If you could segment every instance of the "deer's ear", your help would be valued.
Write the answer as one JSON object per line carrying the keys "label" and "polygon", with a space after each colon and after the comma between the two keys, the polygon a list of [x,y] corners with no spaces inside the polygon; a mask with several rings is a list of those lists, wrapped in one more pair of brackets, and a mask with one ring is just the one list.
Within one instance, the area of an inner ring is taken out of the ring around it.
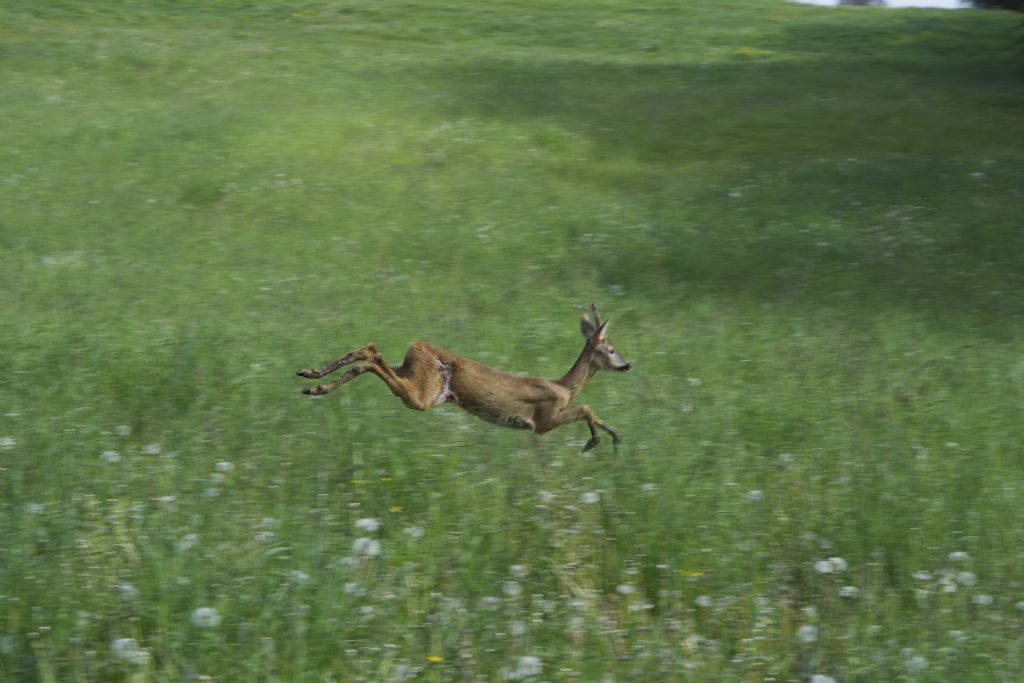
{"label": "deer's ear", "polygon": [[595,339],[598,343],[603,343],[605,339],[605,335],[607,330],[608,325],[608,321],[604,321],[597,329],[594,333]]}
{"label": "deer's ear", "polygon": [[584,336],[588,338],[595,333],[595,328],[593,323],[585,313],[581,318],[580,325],[581,331]]}

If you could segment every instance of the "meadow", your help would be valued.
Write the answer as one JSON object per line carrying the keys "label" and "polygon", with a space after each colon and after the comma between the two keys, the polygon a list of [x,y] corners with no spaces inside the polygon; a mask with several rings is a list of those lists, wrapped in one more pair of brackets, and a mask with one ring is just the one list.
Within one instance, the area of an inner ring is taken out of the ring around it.
{"label": "meadow", "polygon": [[[995,11],[828,9],[767,0],[486,0],[215,0],[6,0],[0,17],[0,681],[180,681],[1020,681],[1024,680],[1024,200],[1024,56],[1019,15]],[[304,397],[295,370],[325,363],[372,340],[395,364],[417,338],[512,372],[558,378],[582,349],[576,306],[594,301],[610,321],[609,334],[634,370],[596,376],[580,398],[625,437],[581,454],[588,430],[576,423],[542,436],[493,426],[447,405],[422,414],[405,409],[376,377],[364,377],[323,398]]]}

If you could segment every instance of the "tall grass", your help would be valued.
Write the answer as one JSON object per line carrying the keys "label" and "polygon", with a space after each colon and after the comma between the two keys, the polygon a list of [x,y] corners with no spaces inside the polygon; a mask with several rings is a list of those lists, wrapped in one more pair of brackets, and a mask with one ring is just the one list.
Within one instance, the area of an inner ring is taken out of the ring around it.
{"label": "tall grass", "polygon": [[[1021,407],[1024,401],[1021,85],[1015,18],[1002,13],[832,10],[757,0],[654,2],[92,2],[7,2],[0,11],[0,378],[0,679],[20,681],[628,680],[1018,681],[1024,599]],[[627,439],[580,455],[587,430],[576,424],[542,436],[494,427],[447,406],[422,414],[406,410],[372,377],[318,400],[301,396],[293,373],[373,341],[395,362],[415,338],[511,371],[557,377],[582,347],[573,305],[596,300],[611,320],[611,338],[636,367],[629,375],[597,376],[581,398]]]}

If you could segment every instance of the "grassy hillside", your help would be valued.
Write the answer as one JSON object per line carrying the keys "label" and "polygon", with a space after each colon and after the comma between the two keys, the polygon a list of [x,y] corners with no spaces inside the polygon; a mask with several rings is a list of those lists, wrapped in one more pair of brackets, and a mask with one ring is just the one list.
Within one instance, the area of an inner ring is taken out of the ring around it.
{"label": "grassy hillside", "polygon": [[[0,680],[25,681],[766,681],[1015,681],[1024,669],[1024,426],[1024,236],[1021,23],[1009,12],[824,9],[766,0],[496,2],[355,0],[318,2],[7,0],[0,10]],[[617,346],[636,366],[628,375],[597,375],[581,398],[626,438],[580,455],[587,428],[571,424],[542,437],[492,426],[446,405],[424,414],[404,409],[373,376],[319,399],[302,396],[294,370],[327,362],[371,340],[395,363],[416,338],[507,370],[557,378],[583,347],[574,304],[600,303]]]}

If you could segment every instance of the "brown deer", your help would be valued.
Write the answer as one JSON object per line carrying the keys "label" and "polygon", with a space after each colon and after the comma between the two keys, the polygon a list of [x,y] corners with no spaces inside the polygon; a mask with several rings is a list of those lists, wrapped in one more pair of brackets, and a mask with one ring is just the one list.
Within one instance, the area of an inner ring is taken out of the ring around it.
{"label": "brown deer", "polygon": [[571,369],[557,381],[509,374],[422,342],[413,342],[409,347],[402,365],[396,369],[388,365],[372,342],[321,368],[299,370],[300,377],[318,379],[352,363],[360,362],[342,376],[328,383],[307,387],[302,391],[312,395],[325,395],[366,372],[376,374],[407,407],[424,411],[442,403],[452,402],[476,416],[499,425],[530,429],[541,435],[563,424],[580,420],[587,422],[591,435],[583,450],[589,450],[599,443],[598,428],[608,432],[616,445],[622,441],[619,433],[599,419],[588,405],[569,407],[597,370],[629,371],[631,365],[616,350],[606,335],[608,323],[601,321],[596,305],[591,305],[593,321],[585,313],[581,319],[581,330],[586,339],[583,350]]}

